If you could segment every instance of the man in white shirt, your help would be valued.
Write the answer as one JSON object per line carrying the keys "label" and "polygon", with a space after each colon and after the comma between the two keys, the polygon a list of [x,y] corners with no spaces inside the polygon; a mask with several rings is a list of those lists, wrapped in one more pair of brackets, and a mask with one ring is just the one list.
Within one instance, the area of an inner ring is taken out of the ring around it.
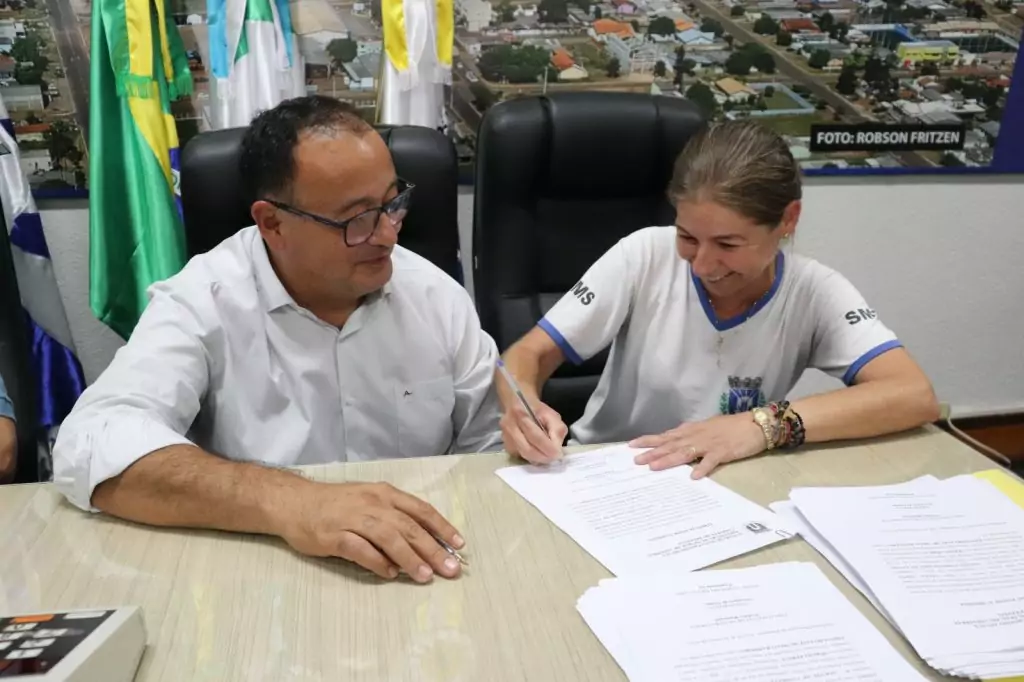
{"label": "man in white shirt", "polygon": [[150,288],[151,300],[131,338],[64,423],[55,449],[55,481],[75,505],[145,523],[279,535],[302,554],[344,557],[388,578],[402,570],[420,582],[459,573],[458,564],[435,537],[458,549],[464,540],[432,506],[384,484],[321,484],[277,468],[282,466],[480,451],[499,443],[497,403],[490,383],[498,352],[492,339],[483,332],[466,290],[429,262],[395,244],[414,188],[397,176],[386,144],[351,106],[324,96],[291,99],[255,118],[243,141],[241,171],[250,186],[255,226],[242,230],[208,253],[195,258],[176,276]]}

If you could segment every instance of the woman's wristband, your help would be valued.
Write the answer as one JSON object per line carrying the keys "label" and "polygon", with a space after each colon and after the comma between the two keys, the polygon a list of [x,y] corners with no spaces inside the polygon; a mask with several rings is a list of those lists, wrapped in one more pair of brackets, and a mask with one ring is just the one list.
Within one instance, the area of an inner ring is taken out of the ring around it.
{"label": "woman's wristband", "polygon": [[775,437],[775,447],[780,448],[796,448],[804,443],[806,435],[802,417],[792,408],[789,401],[772,402],[767,406],[774,417],[776,422]]}

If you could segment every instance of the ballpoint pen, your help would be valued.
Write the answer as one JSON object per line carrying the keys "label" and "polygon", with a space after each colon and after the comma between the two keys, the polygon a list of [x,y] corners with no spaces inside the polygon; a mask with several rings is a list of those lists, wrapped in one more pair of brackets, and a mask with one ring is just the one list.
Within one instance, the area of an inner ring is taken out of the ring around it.
{"label": "ballpoint pen", "polygon": [[457,551],[444,540],[436,534],[431,534],[435,540],[444,550],[458,561],[460,565],[469,567],[468,561]]}
{"label": "ballpoint pen", "polygon": [[[528,403],[518,384],[505,365],[503,361],[499,358],[497,362],[497,366],[503,377],[517,397],[519,401],[532,420],[543,433],[548,434],[547,430],[542,424],[536,414]],[[565,450],[560,449],[563,455]]]}
{"label": "ballpoint pen", "polygon": [[534,423],[541,429],[541,431],[547,433],[545,429],[529,404],[514,378],[507,369],[503,361],[499,358],[497,362],[497,366],[502,375],[505,379]]}

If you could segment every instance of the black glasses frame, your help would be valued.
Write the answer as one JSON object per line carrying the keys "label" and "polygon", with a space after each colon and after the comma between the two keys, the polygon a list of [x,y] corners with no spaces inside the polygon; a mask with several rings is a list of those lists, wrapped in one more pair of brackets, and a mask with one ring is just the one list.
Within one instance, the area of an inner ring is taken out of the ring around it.
{"label": "black glasses frame", "polygon": [[[281,210],[297,216],[309,219],[342,232],[346,245],[351,247],[360,245],[370,240],[378,229],[381,214],[386,214],[390,220],[393,214],[403,209],[407,210],[415,185],[398,177],[398,187],[399,193],[392,199],[375,208],[368,209],[342,221],[337,221],[303,210],[281,201],[265,198],[263,200]],[[363,240],[353,242],[349,238],[348,227],[351,222],[375,213],[373,222],[374,228]],[[398,220],[392,222],[396,232],[400,231],[404,215]]]}

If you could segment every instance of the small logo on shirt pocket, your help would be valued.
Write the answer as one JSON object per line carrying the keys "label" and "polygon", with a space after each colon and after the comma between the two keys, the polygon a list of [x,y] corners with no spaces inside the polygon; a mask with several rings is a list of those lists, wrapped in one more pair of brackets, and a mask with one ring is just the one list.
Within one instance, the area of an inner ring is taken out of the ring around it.
{"label": "small logo on shirt pocket", "polygon": [[453,411],[455,406],[455,389],[451,377],[443,376],[423,381],[406,381],[394,386],[395,413],[397,432],[398,455],[402,457],[416,457],[429,456],[448,451],[454,435]]}
{"label": "small logo on shirt pocket", "polygon": [[729,390],[721,394],[719,406],[721,414],[734,414],[746,412],[756,407],[762,407],[766,405],[766,397],[762,389],[763,377],[746,377],[728,376]]}

